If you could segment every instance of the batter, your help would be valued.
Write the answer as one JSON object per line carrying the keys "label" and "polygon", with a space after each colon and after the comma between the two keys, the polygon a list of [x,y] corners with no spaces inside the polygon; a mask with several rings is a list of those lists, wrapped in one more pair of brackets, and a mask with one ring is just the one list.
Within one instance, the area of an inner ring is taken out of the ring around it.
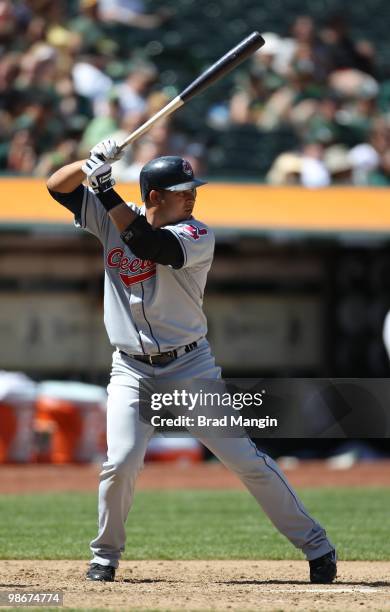
{"label": "batter", "polygon": [[[149,161],[140,172],[140,184],[143,208],[125,202],[113,188],[115,183],[111,176],[111,164],[120,157],[115,141],[109,139],[94,147],[89,158],[64,166],[49,178],[47,185],[52,196],[74,213],[77,225],[95,235],[103,245],[105,270],[104,321],[110,341],[114,348],[111,377],[108,387],[107,426],[107,458],[100,474],[99,497],[99,525],[97,537],[91,542],[92,560],[86,578],[96,581],[113,581],[121,555],[125,548],[125,524],[133,499],[136,478],[142,466],[148,442],[153,434],[153,427],[139,419],[138,381],[146,377],[185,379],[220,379],[221,371],[215,362],[206,338],[207,324],[202,308],[204,290],[214,251],[214,235],[210,228],[192,216],[197,188],[205,183],[195,178],[189,161],[173,156],[162,157]],[[322,526],[311,517],[274,461],[259,450],[249,438],[205,438],[200,440],[222,462],[237,474],[278,530],[296,547],[302,550],[309,562],[311,583],[331,583],[336,576],[336,553]],[[87,176],[90,188],[81,185]]]}

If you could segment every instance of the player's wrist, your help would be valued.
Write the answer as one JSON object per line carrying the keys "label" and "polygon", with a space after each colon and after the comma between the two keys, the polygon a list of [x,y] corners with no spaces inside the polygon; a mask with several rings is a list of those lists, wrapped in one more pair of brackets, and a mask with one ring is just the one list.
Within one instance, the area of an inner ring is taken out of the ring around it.
{"label": "player's wrist", "polygon": [[105,165],[109,167],[105,170],[103,170],[98,174],[89,177],[89,182],[95,194],[99,196],[113,190],[113,188],[116,183],[112,176],[111,166]]}
{"label": "player's wrist", "polygon": [[109,212],[124,202],[118,193],[116,193],[114,189],[111,188],[107,190],[95,192],[99,200],[107,212]]}

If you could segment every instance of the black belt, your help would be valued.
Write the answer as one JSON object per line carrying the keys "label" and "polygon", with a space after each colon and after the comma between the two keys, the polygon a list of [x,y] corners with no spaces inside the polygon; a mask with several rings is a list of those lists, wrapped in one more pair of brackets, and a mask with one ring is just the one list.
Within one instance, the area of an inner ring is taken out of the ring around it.
{"label": "black belt", "polygon": [[119,351],[123,355],[150,365],[167,365],[178,358],[183,354],[188,353],[197,348],[198,344],[196,341],[185,346],[165,352],[151,355],[129,354],[122,350]]}

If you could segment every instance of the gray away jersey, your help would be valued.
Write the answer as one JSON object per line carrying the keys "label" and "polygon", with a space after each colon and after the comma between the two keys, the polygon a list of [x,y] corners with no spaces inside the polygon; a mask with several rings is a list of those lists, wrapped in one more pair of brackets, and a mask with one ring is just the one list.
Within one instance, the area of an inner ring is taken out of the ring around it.
{"label": "gray away jersey", "polygon": [[[184,255],[184,263],[182,268],[176,270],[169,266],[160,265],[148,260],[140,260],[120,238],[120,234],[92,190],[84,187],[84,193],[81,217],[76,219],[76,225],[87,230],[98,238],[104,247],[105,284],[104,295],[104,322],[111,344],[130,354],[153,354],[170,350],[198,340],[207,334],[207,321],[202,309],[203,297],[208,272],[212,263],[215,241],[213,232],[204,224],[192,218],[163,228],[169,230],[179,239]],[[128,203],[132,210],[140,214],[144,214],[144,208],[141,209],[134,204]]]}

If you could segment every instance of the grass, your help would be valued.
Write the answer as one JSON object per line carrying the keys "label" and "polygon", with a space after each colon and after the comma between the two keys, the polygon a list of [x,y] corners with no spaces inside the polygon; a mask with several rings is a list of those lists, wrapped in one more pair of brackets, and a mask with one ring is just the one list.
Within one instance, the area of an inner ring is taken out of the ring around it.
{"label": "grass", "polygon": [[[302,555],[276,531],[250,495],[241,491],[182,491],[139,491],[127,525],[127,549],[123,558],[132,559],[302,559]],[[96,534],[96,494],[78,493],[61,494],[9,495],[0,496],[0,559],[89,559],[88,543]],[[307,508],[326,528],[331,539],[337,546],[340,558],[351,560],[390,560],[390,489],[380,488],[326,488],[301,491],[301,496]]]}

